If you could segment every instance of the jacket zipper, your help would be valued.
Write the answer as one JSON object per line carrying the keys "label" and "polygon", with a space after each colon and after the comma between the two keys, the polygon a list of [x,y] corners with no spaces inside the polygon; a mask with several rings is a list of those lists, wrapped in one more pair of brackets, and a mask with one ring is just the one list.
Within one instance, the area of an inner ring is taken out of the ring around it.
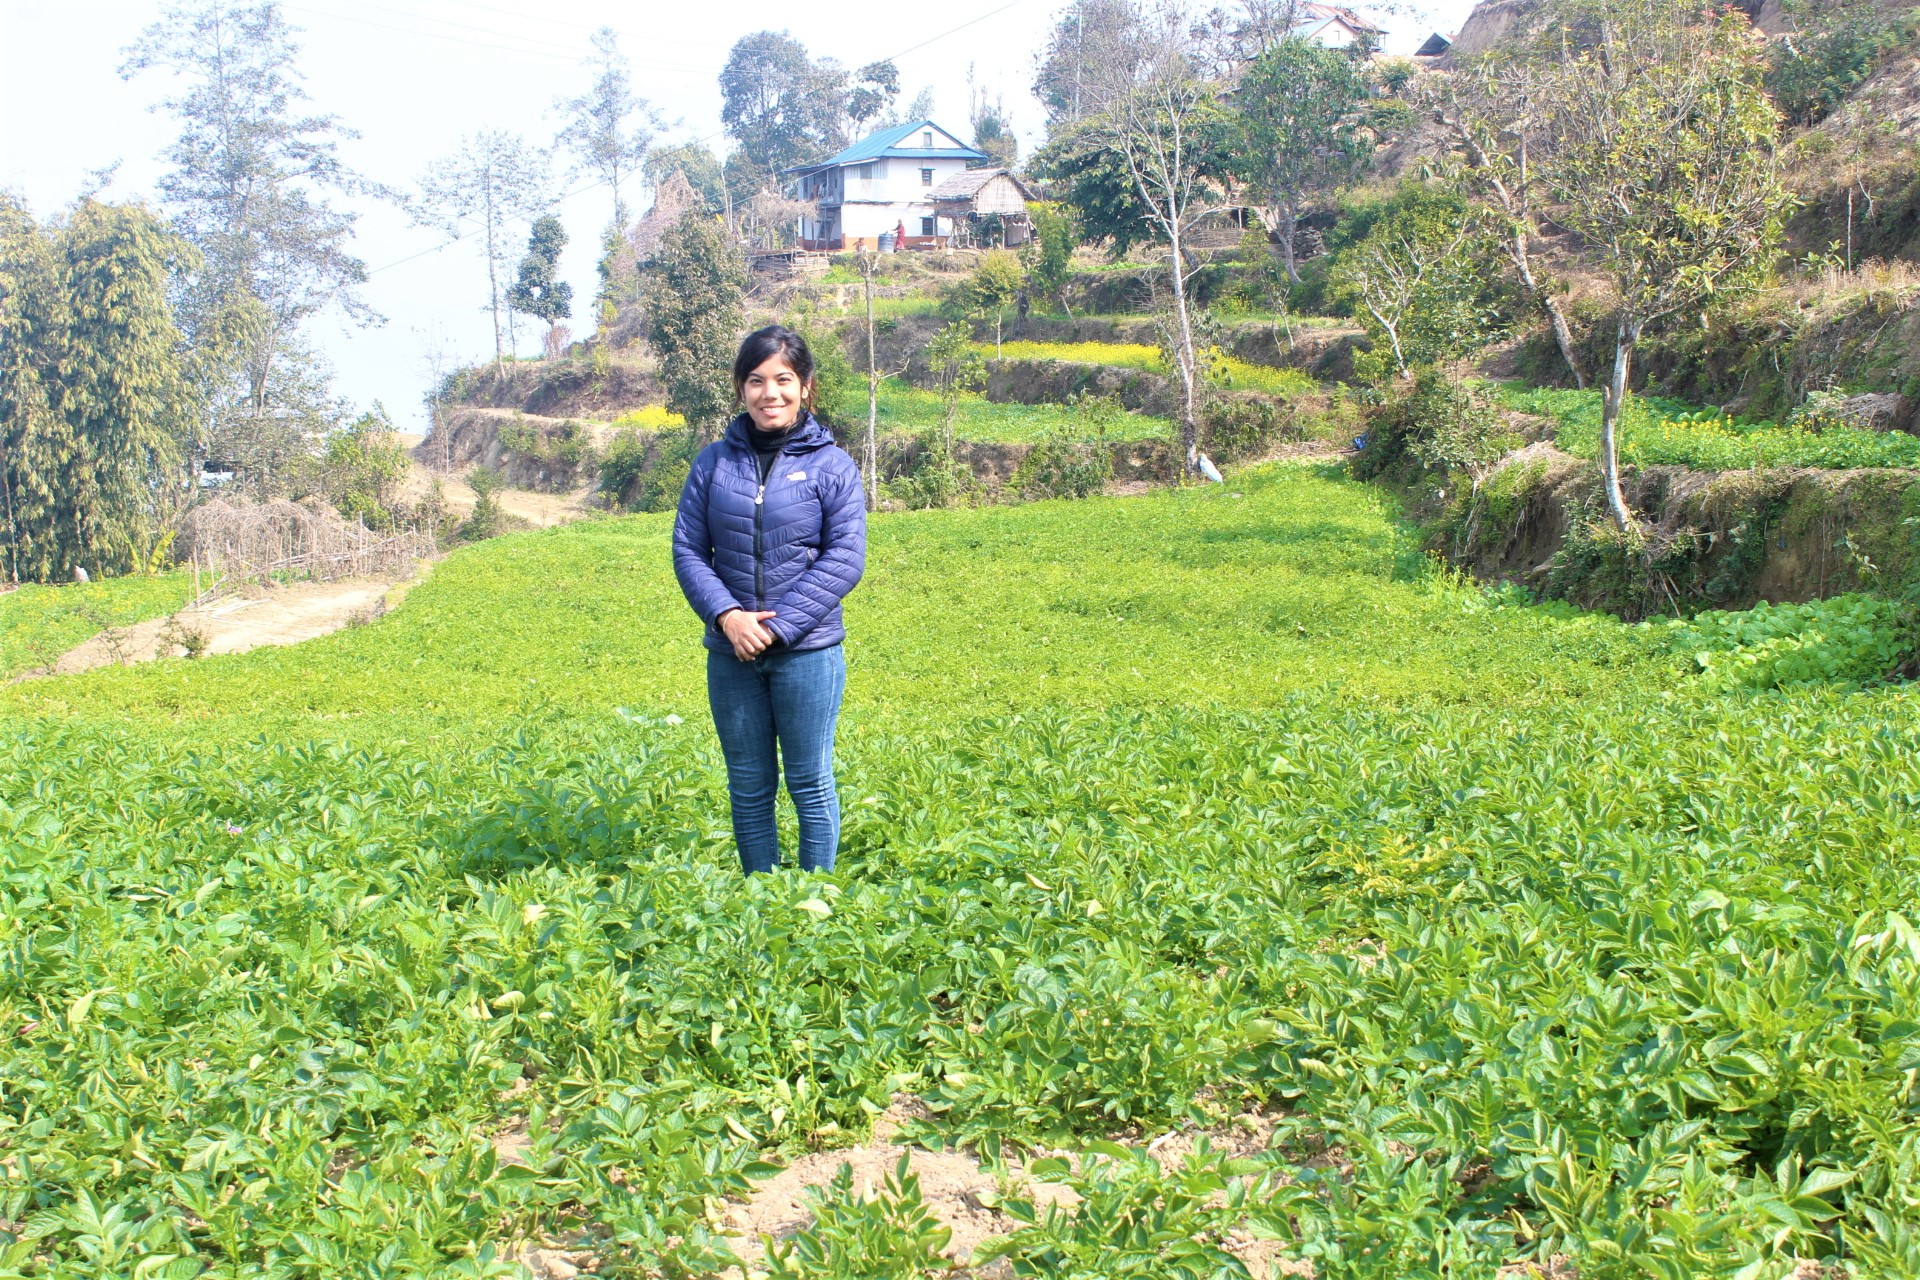
{"label": "jacket zipper", "polygon": [[758,487],[754,501],[754,562],[756,610],[765,610],[762,538],[762,521],[766,484],[763,480]]}

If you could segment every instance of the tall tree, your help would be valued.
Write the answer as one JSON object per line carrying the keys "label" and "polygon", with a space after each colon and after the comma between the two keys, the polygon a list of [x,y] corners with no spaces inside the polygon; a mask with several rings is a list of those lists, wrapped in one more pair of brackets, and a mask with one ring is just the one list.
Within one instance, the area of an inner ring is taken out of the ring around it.
{"label": "tall tree", "polygon": [[515,227],[534,218],[550,200],[549,156],[518,135],[500,131],[485,131],[465,137],[459,150],[432,165],[420,180],[420,193],[412,208],[415,219],[457,238],[477,222],[487,271],[497,366],[506,353],[501,280]]}
{"label": "tall tree", "polygon": [[356,215],[330,203],[337,194],[381,193],[340,162],[336,143],[355,135],[332,116],[303,114],[296,32],[274,0],[251,4],[217,0],[176,0],[127,52],[122,77],[150,70],[170,71],[184,86],[157,106],[177,117],[182,132],[164,154],[174,167],[159,182],[159,192],[178,232],[196,248],[200,265],[176,286],[176,313],[193,351],[190,366],[203,406],[188,451],[200,458],[217,453],[248,469],[258,455],[307,447],[308,441],[280,439],[324,418],[330,397],[324,373],[308,353],[301,331],[318,312],[335,306],[359,324],[379,321],[357,292],[366,275],[363,262],[349,251]]}
{"label": "tall tree", "polygon": [[972,83],[972,72],[969,68],[969,121],[972,133],[972,147],[988,157],[987,166],[1012,169],[1018,160],[1018,140],[1011,126],[1011,118],[1005,107],[1003,96],[996,93],[990,99],[985,88],[975,89]]}
{"label": "tall tree", "polygon": [[852,87],[847,99],[847,116],[852,129],[864,129],[885,118],[890,112],[900,92],[899,72],[892,61],[879,61],[860,68],[852,77]]}
{"label": "tall tree", "polygon": [[1524,57],[1490,56],[1473,60],[1449,76],[1430,77],[1417,92],[1433,118],[1447,130],[1463,161],[1463,180],[1497,218],[1499,246],[1525,294],[1545,315],[1562,357],[1579,388],[1587,386],[1586,370],[1576,351],[1570,324],[1551,283],[1535,267],[1532,244],[1539,233],[1542,170],[1536,159],[1549,148],[1540,82],[1542,66]]}
{"label": "tall tree", "polygon": [[181,421],[192,403],[180,360],[182,336],[172,317],[168,285],[176,272],[192,265],[192,249],[145,208],[82,202],[61,226],[43,231],[20,206],[0,200],[0,387],[0,506],[7,573],[17,578],[63,579],[82,566],[95,575],[123,572],[148,558],[170,507],[181,498],[186,480],[177,446]]}
{"label": "tall tree", "polygon": [[738,145],[738,162],[728,166],[739,175],[732,187],[735,200],[743,200],[786,168],[818,160],[845,145],[847,78],[845,72],[829,60],[813,61],[802,43],[786,32],[760,31],[736,40],[719,77],[723,126]]}
{"label": "tall tree", "polygon": [[0,516],[5,519],[6,573],[11,582],[49,577],[60,569],[55,512],[74,449],[71,429],[59,412],[59,381],[70,319],[56,246],[27,210],[4,192],[0,192]]}
{"label": "tall tree", "polygon": [[611,188],[613,224],[623,227],[630,218],[622,187],[644,171],[645,160],[661,121],[647,100],[633,93],[629,63],[618,47],[617,35],[611,27],[600,27],[591,37],[593,53],[586,64],[595,76],[589,89],[578,97],[556,101],[556,107],[565,114],[567,122],[557,136],[556,144],[572,152],[579,170],[593,174]]}
{"label": "tall tree", "polygon": [[1134,83],[1142,51],[1140,37],[1148,21],[1137,0],[1074,0],[1061,12],[1038,63],[1033,91],[1044,108],[1049,128],[1074,124],[1107,111]]}
{"label": "tall tree", "polygon": [[1178,414],[1181,446],[1188,474],[1199,475],[1198,424],[1206,374],[1190,289],[1191,277],[1201,264],[1190,252],[1189,238],[1196,223],[1225,206],[1230,165],[1229,124],[1220,103],[1220,86],[1199,76],[1191,56],[1190,29],[1177,10],[1169,10],[1136,27],[1131,80],[1117,91],[1104,114],[1090,120],[1066,140],[1046,168],[1067,180],[1088,230],[1113,235],[1116,244],[1155,239],[1166,248],[1168,300],[1168,346],[1181,394]]}
{"label": "tall tree", "polygon": [[1370,88],[1361,63],[1352,54],[1289,36],[1269,45],[1244,72],[1235,101],[1244,145],[1239,149],[1242,175],[1266,201],[1265,220],[1278,239],[1288,280],[1298,283],[1296,243],[1300,221],[1310,205],[1352,179],[1370,152],[1370,138],[1363,128]]}
{"label": "tall tree", "polygon": [[730,372],[733,349],[744,325],[743,302],[748,273],[745,257],[720,220],[690,212],[669,230],[645,271],[645,302],[649,320],[648,338],[656,356],[668,407],[683,416],[696,437],[713,439],[731,415],[735,399]]}
{"label": "tall tree", "polygon": [[1635,349],[1647,327],[1681,312],[1704,309],[1769,278],[1790,199],[1779,179],[1776,152],[1781,117],[1765,92],[1763,51],[1743,13],[1733,11],[1703,18],[1683,0],[1593,0],[1589,16],[1598,36],[1585,48],[1562,40],[1547,83],[1548,129],[1558,144],[1544,160],[1544,181],[1556,202],[1555,220],[1578,237],[1611,280],[1619,300],[1614,362],[1603,402],[1600,452],[1609,510],[1623,532],[1638,529],[1619,483],[1618,431]]}
{"label": "tall tree", "polygon": [[548,349],[554,346],[551,336],[561,321],[571,317],[572,285],[560,278],[558,260],[568,238],[561,220],[551,213],[537,218],[532,226],[526,254],[519,266],[516,280],[507,293],[509,305],[519,312],[537,317],[547,323],[549,332]]}

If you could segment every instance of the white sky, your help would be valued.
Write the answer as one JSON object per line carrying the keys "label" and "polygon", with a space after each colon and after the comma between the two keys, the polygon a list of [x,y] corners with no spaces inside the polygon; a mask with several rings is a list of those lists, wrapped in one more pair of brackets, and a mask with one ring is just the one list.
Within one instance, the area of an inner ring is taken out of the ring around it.
{"label": "white sky", "polygon": [[[979,84],[1004,96],[1025,154],[1042,140],[1042,115],[1029,90],[1037,51],[1062,0],[965,0],[953,5],[735,0],[707,4],[648,0],[288,0],[285,14],[304,30],[302,62],[312,111],[334,114],[362,136],[342,144],[343,158],[374,182],[407,189],[428,162],[453,149],[464,131],[510,128],[546,144],[560,125],[553,101],[582,92],[588,35],[601,24],[616,28],[641,92],[672,122],[667,141],[701,138],[720,151],[717,75],[734,40],[758,29],[789,29],[815,57],[832,56],[851,68],[891,55],[901,68],[903,102],[931,85],[938,122],[964,135],[968,67]],[[120,80],[121,51],[159,14],[160,0],[0,0],[0,184],[23,196],[42,218],[54,214],[88,184],[90,171],[120,163],[105,199],[148,197],[163,166],[157,157],[176,131],[172,119],[147,108],[173,88],[162,71]],[[337,370],[336,390],[358,406],[381,399],[404,430],[424,428],[425,351],[436,345],[461,364],[492,354],[483,264],[472,239],[444,246],[442,236],[414,227],[393,207],[365,199],[354,246],[373,273],[363,296],[387,321],[369,330],[323,316],[310,333]],[[588,330],[598,237],[612,212],[609,193],[599,188],[570,196],[558,208],[572,238],[562,266],[575,288],[576,333]],[[1410,52],[1434,27],[1452,33],[1471,7],[1471,0],[1426,0],[1428,16],[1386,16],[1389,52]],[[522,321],[521,350],[536,350],[535,324]]]}

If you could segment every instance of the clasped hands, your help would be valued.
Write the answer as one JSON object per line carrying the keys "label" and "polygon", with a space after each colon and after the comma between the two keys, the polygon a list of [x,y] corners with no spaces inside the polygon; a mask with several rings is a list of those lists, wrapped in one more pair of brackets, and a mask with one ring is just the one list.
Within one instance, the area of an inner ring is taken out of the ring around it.
{"label": "clasped hands", "polygon": [[736,658],[742,661],[752,661],[778,641],[772,631],[764,626],[763,622],[776,616],[774,611],[752,612],[737,608],[724,612],[716,623],[732,645]]}

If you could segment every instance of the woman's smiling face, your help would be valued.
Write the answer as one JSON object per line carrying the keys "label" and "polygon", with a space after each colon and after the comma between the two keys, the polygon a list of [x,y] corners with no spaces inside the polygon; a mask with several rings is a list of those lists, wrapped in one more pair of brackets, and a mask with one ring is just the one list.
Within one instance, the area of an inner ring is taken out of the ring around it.
{"label": "woman's smiling face", "polygon": [[772,356],[748,374],[742,387],[742,399],[755,427],[767,431],[785,431],[797,422],[803,410],[807,385],[781,356]]}

